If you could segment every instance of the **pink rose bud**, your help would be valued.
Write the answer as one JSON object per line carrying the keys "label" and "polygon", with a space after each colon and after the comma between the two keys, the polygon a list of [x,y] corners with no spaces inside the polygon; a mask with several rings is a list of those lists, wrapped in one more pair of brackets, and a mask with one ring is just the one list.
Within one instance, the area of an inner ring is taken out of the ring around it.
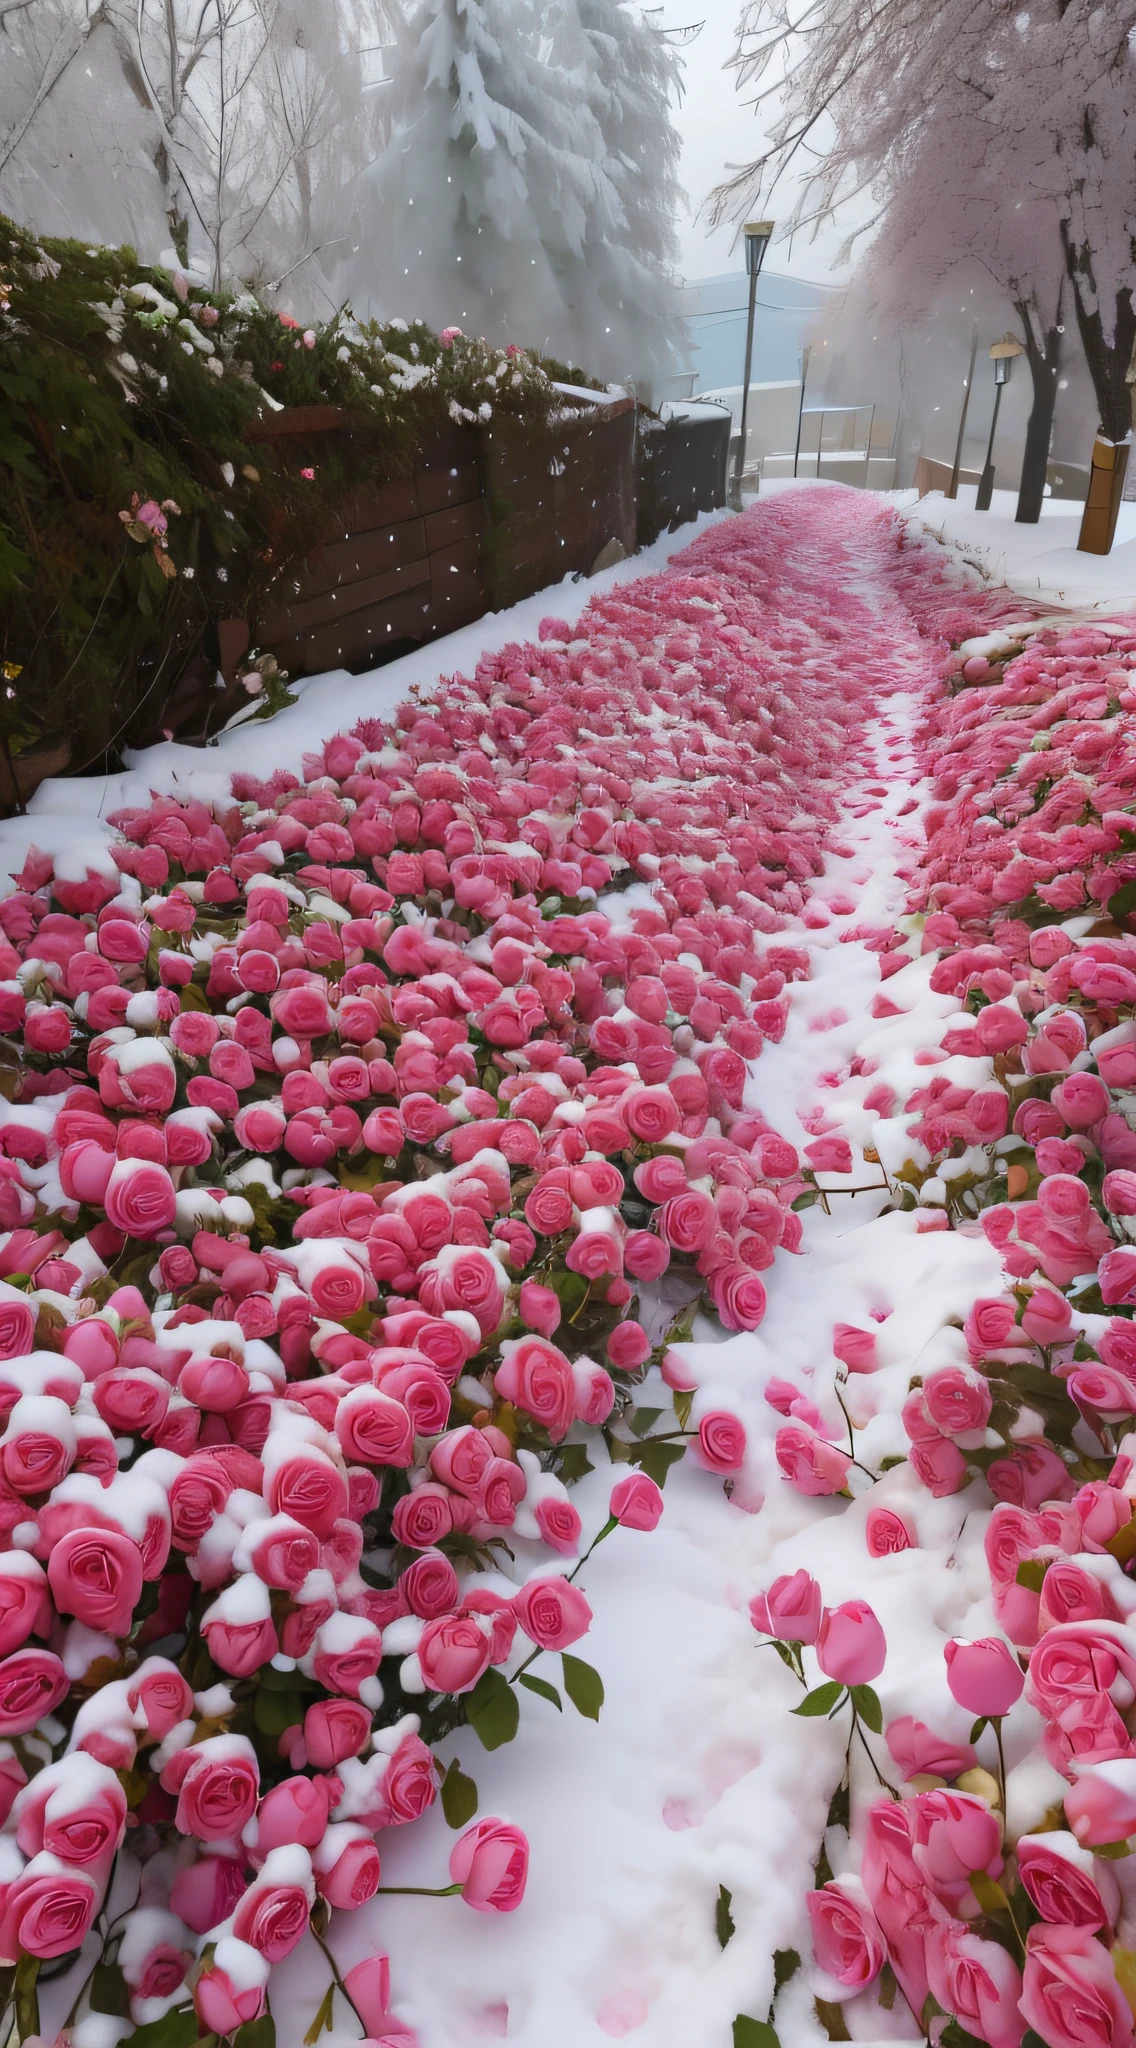
{"label": "pink rose bud", "polygon": [[531,1581],[515,1596],[512,1604],[521,1627],[534,1643],[547,1650],[564,1651],[588,1632],[592,1618],[592,1610],[583,1592],[563,1578],[551,1577]]}
{"label": "pink rose bud", "polygon": [[866,1546],[870,1557],[880,1557],[901,1552],[917,1546],[916,1539],[907,1521],[894,1510],[880,1506],[869,1507],[865,1523]]}
{"label": "pink rose bud", "polygon": [[887,1956],[884,1942],[861,1887],[853,1878],[830,1882],[821,1889],[805,1893],[812,1933],[814,1954],[818,1966],[843,1985],[859,1992],[876,1979]]}
{"label": "pink rose bud", "polygon": [[519,1311],[522,1320],[528,1328],[547,1338],[551,1338],[560,1323],[562,1311],[558,1298],[552,1290],[534,1281],[526,1280],[521,1283],[519,1294]]}
{"label": "pink rose bud", "polygon": [[266,1987],[270,1970],[269,1960],[247,1944],[231,1936],[225,1936],[217,1943],[212,1967],[199,1978],[194,1993],[194,2006],[201,2024],[206,2031],[223,2037],[233,2034],[239,2027],[259,2017],[264,2008]]}
{"label": "pink rose bud", "polygon": [[1076,1781],[1066,1793],[1064,1801],[1066,1816],[1078,1843],[1093,1848],[1127,1840],[1136,1830],[1136,1759],[1122,1758],[1095,1763],[1089,1762],[1079,1765]]}
{"label": "pink rose bud", "polygon": [[834,1328],[832,1347],[834,1353],[850,1372],[867,1374],[876,1371],[879,1365],[876,1334],[846,1323],[837,1323]]}
{"label": "pink rose bud", "polygon": [[952,1743],[935,1735],[927,1725],[911,1716],[906,1716],[889,1723],[885,1731],[885,1739],[890,1753],[906,1779],[921,1775],[937,1776],[949,1780],[956,1779],[975,1766],[976,1756],[972,1746]]}
{"label": "pink rose bud", "polygon": [[883,1630],[871,1607],[863,1600],[852,1600],[823,1613],[816,1641],[817,1662],[825,1675],[849,1687],[870,1683],[883,1668],[886,1657],[886,1641]]}
{"label": "pink rose bud", "polygon": [[700,1419],[698,1427],[698,1447],[703,1462],[711,1471],[730,1472],[738,1470],[744,1462],[746,1453],[746,1434],[744,1426],[738,1418],[727,1411],[714,1411]]}
{"label": "pink rose bud", "polygon": [[333,1907],[342,1910],[353,1910],[368,1902],[378,1890],[381,1874],[379,1853],[370,1829],[357,1823],[338,1823],[329,1826],[322,1840],[313,1853],[312,1865],[317,1893]]}
{"label": "pink rose bud", "polygon": [[1074,1926],[1093,1932],[1112,1926],[1120,1909],[1119,1887],[1107,1860],[1096,1858],[1067,1831],[1059,1830],[1044,1834],[1020,1837],[1014,1849],[1023,1887],[1045,1922]]}
{"label": "pink rose bud", "polygon": [[621,1526],[635,1530],[649,1532],[655,1529],[662,1515],[664,1506],[663,1496],[656,1482],[643,1473],[633,1473],[617,1481],[610,1496],[609,1513]]}
{"label": "pink rose bud", "polygon": [[513,1912],[521,1904],[526,1886],[529,1852],[528,1840],[521,1830],[496,1817],[486,1817],[467,1830],[454,1846],[449,1861],[450,1880],[462,1886],[462,1897],[473,1909],[483,1912]]}
{"label": "pink rose bud", "polygon": [[758,1594],[750,1603],[750,1617],[755,1630],[779,1640],[815,1644],[823,1616],[820,1584],[802,1567],[792,1574],[778,1577],[765,1594]]}
{"label": "pink rose bud", "polygon": [[1025,1677],[1008,1645],[1001,1638],[986,1638],[968,1642],[955,1638],[946,1644],[944,1650],[949,1688],[956,1701],[970,1713],[987,1718],[999,1718],[1007,1713],[1020,1697],[1024,1688]]}

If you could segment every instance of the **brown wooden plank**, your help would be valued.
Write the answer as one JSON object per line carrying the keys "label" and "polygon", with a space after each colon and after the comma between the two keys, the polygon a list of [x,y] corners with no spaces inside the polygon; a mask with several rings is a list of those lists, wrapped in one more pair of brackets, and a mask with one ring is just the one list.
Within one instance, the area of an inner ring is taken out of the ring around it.
{"label": "brown wooden plank", "polygon": [[311,597],[280,608],[265,619],[261,637],[272,645],[278,636],[292,638],[396,598],[415,588],[430,586],[431,576],[429,560],[425,558],[331,590],[325,588]]}
{"label": "brown wooden plank", "polygon": [[480,538],[475,535],[455,543],[430,555],[429,562],[431,586],[436,591],[444,587],[458,575],[477,572],[480,559]]}
{"label": "brown wooden plank", "polygon": [[425,558],[428,552],[426,527],[419,517],[370,531],[354,531],[345,538],[325,543],[310,554],[301,582],[301,597],[312,596],[325,589],[334,588]]}
{"label": "brown wooden plank", "polygon": [[423,469],[416,476],[420,506],[423,513],[427,514],[480,497],[482,488],[478,465],[474,461],[448,467]]}
{"label": "brown wooden plank", "polygon": [[383,661],[388,644],[406,639],[423,641],[431,637],[432,609],[427,589],[421,595],[416,591],[299,636],[278,650],[278,659],[291,671],[311,674],[341,666],[360,666]]}
{"label": "brown wooden plank", "polygon": [[354,532],[389,526],[418,517],[421,513],[415,476],[404,476],[385,481],[378,479],[356,485],[346,496],[337,512],[334,531],[329,533],[329,538],[338,539]]}
{"label": "brown wooden plank", "polygon": [[488,509],[483,498],[479,497],[426,515],[424,521],[426,545],[431,555],[459,541],[481,534],[488,526]]}

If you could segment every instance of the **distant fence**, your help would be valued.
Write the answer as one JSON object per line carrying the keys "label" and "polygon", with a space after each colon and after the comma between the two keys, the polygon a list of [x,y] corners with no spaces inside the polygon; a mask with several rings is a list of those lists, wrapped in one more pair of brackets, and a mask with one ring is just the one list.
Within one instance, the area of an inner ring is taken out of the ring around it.
{"label": "distant fence", "polygon": [[[251,638],[295,675],[335,668],[365,670],[536,592],[570,573],[589,574],[605,551],[617,559],[725,501],[729,417],[700,414],[656,423],[626,399],[569,412],[539,441],[512,425],[457,428],[424,449],[412,477],[364,485],[352,493],[295,580],[294,593],[250,624]],[[253,430],[257,439],[271,440],[290,467],[312,460],[321,435],[351,431],[346,419],[329,407],[275,414]]]}

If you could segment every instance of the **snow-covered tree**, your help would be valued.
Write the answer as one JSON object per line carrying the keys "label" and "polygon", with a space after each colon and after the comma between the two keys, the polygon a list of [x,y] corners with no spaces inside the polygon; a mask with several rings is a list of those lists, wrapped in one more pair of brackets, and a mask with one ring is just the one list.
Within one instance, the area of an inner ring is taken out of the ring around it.
{"label": "snow-covered tree", "polygon": [[358,240],[371,246],[369,289],[353,286],[356,305],[460,326],[496,341],[520,340],[577,360],[610,377],[651,374],[667,356],[667,294],[676,143],[668,105],[674,62],[633,6],[617,0],[590,0],[584,19],[578,0],[420,0],[398,40],[391,69],[394,130],[385,154],[364,183]]}
{"label": "snow-covered tree", "polygon": [[[1136,325],[1132,302],[1136,257],[1136,0],[944,0],[929,10],[922,0],[812,0],[795,16],[791,0],[745,0],[735,61],[739,86],[761,80],[756,102],[772,115],[766,149],[716,194],[718,215],[746,208],[790,170],[802,179],[793,225],[829,219],[854,194],[870,189],[879,203],[870,223],[884,241],[911,203],[911,184],[937,226],[945,256],[972,253],[978,215],[986,218],[985,241],[1000,251],[997,268],[1013,298],[1049,306],[1048,332],[1065,324],[1053,316],[1053,254],[1039,251],[1038,234],[1045,230],[1057,246],[1094,386],[1102,429],[1111,440],[1123,439],[1130,421],[1125,381]],[[950,197],[944,205],[943,166],[948,160]],[[951,159],[951,134],[963,143]]]}
{"label": "snow-covered tree", "polygon": [[[151,260],[167,245],[218,282],[297,280],[293,288],[319,302],[321,252],[344,235],[355,177],[386,141],[386,99],[374,89],[373,53],[386,39],[399,0],[323,0],[316,10],[302,0],[0,0],[0,202],[33,225],[88,237],[131,240]],[[60,182],[61,163],[74,130],[78,130],[81,174]]]}

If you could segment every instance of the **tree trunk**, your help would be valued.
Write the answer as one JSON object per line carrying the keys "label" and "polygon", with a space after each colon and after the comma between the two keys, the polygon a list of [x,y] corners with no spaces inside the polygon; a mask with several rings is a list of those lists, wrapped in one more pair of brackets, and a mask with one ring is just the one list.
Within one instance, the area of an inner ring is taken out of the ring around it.
{"label": "tree trunk", "polygon": [[1059,302],[1053,323],[1039,343],[1028,302],[1018,302],[1017,309],[1022,322],[1027,356],[1033,387],[1033,402],[1028,420],[1016,518],[1017,523],[1038,523],[1044,496],[1056,400],[1061,341]]}
{"label": "tree trunk", "polygon": [[1128,457],[1127,443],[1132,429],[1132,395],[1126,379],[1136,337],[1136,312],[1130,285],[1115,291],[1111,341],[1107,334],[1094,274],[1092,248],[1072,241],[1066,221],[1060,226],[1067,270],[1072,286],[1078,327],[1097,402],[1099,423],[1094,449],[1088,496],[1078,544],[1079,550],[1107,555],[1111,549],[1123,490]]}

